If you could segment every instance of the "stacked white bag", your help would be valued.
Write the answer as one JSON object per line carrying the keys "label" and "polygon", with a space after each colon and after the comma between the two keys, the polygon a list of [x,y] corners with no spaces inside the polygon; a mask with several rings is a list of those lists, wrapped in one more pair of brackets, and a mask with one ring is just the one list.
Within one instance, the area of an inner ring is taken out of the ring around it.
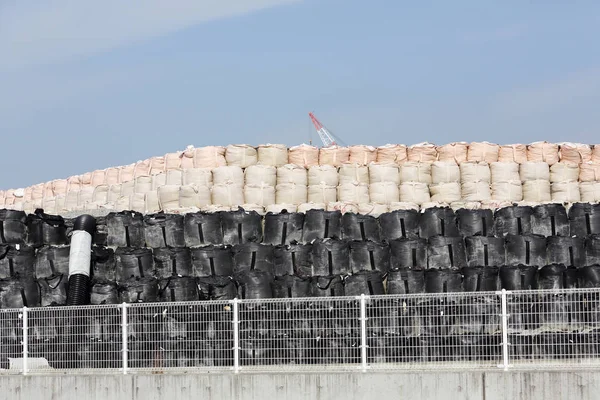
{"label": "stacked white bag", "polygon": [[[579,184],[580,188],[580,196],[582,202],[600,202],[600,164],[592,158],[592,161],[580,164]],[[594,151],[600,150],[600,146],[595,146]]]}
{"label": "stacked white bag", "polygon": [[[485,161],[472,161],[468,162],[460,163],[462,201],[475,202],[487,201],[491,200],[491,191],[490,187],[491,179],[491,174],[489,164]],[[493,159],[493,155],[490,156],[489,150],[484,143],[482,150],[477,153],[478,156]],[[497,158],[497,151],[496,153],[496,160]]]}
{"label": "stacked white bag", "polygon": [[434,145],[422,144],[409,147],[409,160],[417,156],[422,159],[427,161],[421,162],[409,161],[399,166],[400,181],[399,192],[401,202],[416,203],[414,204],[421,205],[430,201],[429,185],[432,181],[431,176],[432,164],[431,158],[434,154],[438,156]]}
{"label": "stacked white bag", "polygon": [[228,207],[237,206],[245,203],[244,198],[244,173],[241,167],[237,166],[222,166],[213,169],[212,205],[222,205]]}
{"label": "stacked white bag", "polygon": [[[394,202],[399,202],[400,196],[399,188],[400,180],[400,171],[398,165],[391,163],[371,163],[369,166],[369,195],[371,203],[388,205]],[[361,206],[368,203],[359,203],[359,206]]]}
{"label": "stacked white bag", "polygon": [[494,162],[490,164],[491,180],[491,199],[498,201],[518,202],[523,200],[523,191],[519,171],[520,167],[518,163],[513,161],[507,162]]}
{"label": "stacked white bag", "polygon": [[316,165],[310,167],[308,170],[308,202],[318,204],[326,204],[337,201],[338,172],[336,167],[329,165]]}
{"label": "stacked white bag", "polygon": [[274,204],[276,199],[275,192],[275,188],[277,180],[277,167],[270,165],[264,165],[260,164],[247,167],[244,172],[245,179],[244,194],[245,204],[253,204],[264,207]]}
{"label": "stacked white bag", "polygon": [[[431,179],[432,183],[429,187],[431,196],[431,202],[450,203],[461,200],[460,170],[459,166],[454,161],[435,161],[431,167]],[[452,160],[456,157],[460,157],[460,147],[453,146],[442,150],[449,157],[449,152],[452,151]],[[438,149],[438,154],[442,154],[439,148]],[[444,158],[449,160],[450,158]],[[464,154],[466,155],[466,150]]]}
{"label": "stacked white bag", "polygon": [[293,164],[287,164],[277,168],[276,188],[275,199],[275,204],[291,204],[296,206],[299,204],[307,202],[307,182],[308,184],[307,172],[305,168],[301,166]]}
{"label": "stacked white bag", "polygon": [[358,204],[363,203],[367,203],[370,201],[369,192],[369,167],[356,163],[344,162],[339,167],[337,193],[337,202],[342,204],[327,204],[328,209],[347,209],[349,208],[358,210]]}
{"label": "stacked white bag", "polygon": [[580,174],[579,164],[577,164],[560,161],[550,167],[551,199],[555,202],[566,202],[568,203],[577,202],[581,199],[578,179]]}
{"label": "stacked white bag", "polygon": [[[523,193],[523,201],[528,202],[546,202],[551,201],[550,182],[550,168],[548,163],[544,161],[529,161],[521,164],[520,167],[520,178],[522,183]],[[540,155],[545,148],[541,142],[536,155]],[[549,154],[543,153],[544,156]]]}

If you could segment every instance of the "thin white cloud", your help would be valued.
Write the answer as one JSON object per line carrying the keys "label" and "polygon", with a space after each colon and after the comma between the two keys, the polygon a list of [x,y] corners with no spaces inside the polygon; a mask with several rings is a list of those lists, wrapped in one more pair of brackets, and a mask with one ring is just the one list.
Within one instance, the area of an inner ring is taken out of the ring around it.
{"label": "thin white cloud", "polygon": [[25,66],[59,61],[73,56],[93,54],[173,32],[203,22],[246,13],[266,8],[295,2],[300,0],[100,0],[8,0],[0,5],[0,68],[17,68]]}

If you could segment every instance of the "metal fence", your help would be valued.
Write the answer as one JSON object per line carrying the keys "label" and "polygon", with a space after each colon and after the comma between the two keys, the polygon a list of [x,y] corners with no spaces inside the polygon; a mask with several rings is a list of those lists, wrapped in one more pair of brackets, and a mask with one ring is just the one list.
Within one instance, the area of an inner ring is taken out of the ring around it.
{"label": "metal fence", "polygon": [[494,292],[285,299],[243,300],[199,302],[131,304],[96,306],[31,308],[0,310],[0,371],[5,374],[130,373],[212,372],[229,371],[236,373],[256,371],[409,370],[466,369],[600,368],[600,289]]}

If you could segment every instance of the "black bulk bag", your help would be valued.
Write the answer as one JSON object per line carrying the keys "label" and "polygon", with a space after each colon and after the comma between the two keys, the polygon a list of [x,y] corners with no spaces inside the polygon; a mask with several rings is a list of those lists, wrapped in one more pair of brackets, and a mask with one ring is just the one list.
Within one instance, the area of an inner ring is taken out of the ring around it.
{"label": "black bulk bag", "polygon": [[59,274],[54,276],[39,278],[37,280],[40,293],[40,304],[42,307],[53,306],[64,306],[67,304],[68,282],[68,274]]}
{"label": "black bulk bag", "polygon": [[[106,222],[106,216],[96,217],[96,228],[95,232],[93,236],[93,243],[98,246],[107,246],[108,228]],[[74,218],[70,224],[65,219],[65,223],[67,226],[67,236],[69,236],[72,231],[72,225],[74,222]],[[71,229],[69,231],[69,224],[70,226]]]}
{"label": "black bulk bag", "polygon": [[301,213],[289,213],[284,210],[284,212],[278,213],[267,213],[265,217],[264,236],[263,243],[267,244],[278,245],[288,244],[302,241],[304,220],[305,215]]}
{"label": "black bulk bag", "polygon": [[92,277],[97,280],[112,281],[116,281],[117,277],[116,270],[116,260],[114,250],[106,247],[94,246],[92,249],[91,265],[92,263],[91,271]]}
{"label": "black bulk bag", "polygon": [[5,280],[0,281],[0,309],[30,307],[36,307],[40,306],[40,299],[39,288],[35,280],[31,277],[24,278]]}
{"label": "black bulk bag", "polygon": [[345,240],[327,239],[318,239],[313,242],[312,251],[315,276],[321,276],[344,275],[350,273],[349,242]]}
{"label": "black bulk bag", "polygon": [[532,233],[544,236],[569,236],[570,232],[570,226],[569,221],[565,207],[561,204],[541,204],[533,207],[532,223]]}
{"label": "black bulk bag", "polygon": [[306,278],[302,278],[294,276],[287,275],[285,276],[280,276],[276,277],[272,284],[273,297],[278,298],[299,298],[310,297],[311,291],[310,279]]}
{"label": "black bulk bag", "polygon": [[273,246],[264,244],[254,243],[246,243],[244,244],[232,246],[234,275],[241,272],[256,270],[263,271],[272,276],[274,275],[274,257]]}
{"label": "black bulk bag", "polygon": [[62,216],[45,214],[42,210],[37,209],[34,214],[28,215],[27,219],[28,239],[28,243],[35,247],[40,247],[46,245],[64,245],[68,243],[66,225]]}
{"label": "black bulk bag", "polygon": [[346,213],[342,215],[342,238],[349,240],[368,240],[377,242],[381,240],[381,237],[379,229],[379,224],[377,218],[371,215],[366,215],[350,213]]}
{"label": "black bulk bag", "polygon": [[462,269],[463,281],[463,288],[465,292],[498,291],[500,288],[499,269],[495,267],[478,267],[470,266]]}
{"label": "black bulk bag", "polygon": [[165,302],[194,301],[199,300],[199,290],[195,278],[187,277],[171,277],[159,280],[159,293],[160,301]]}
{"label": "black bulk bag", "polygon": [[177,247],[186,247],[184,236],[184,219],[183,215],[158,213],[157,214],[145,215],[143,219],[144,223],[144,230],[146,246],[152,248]]}
{"label": "black bulk bag", "polygon": [[119,302],[118,285],[114,282],[95,282],[91,285],[90,292],[90,304],[94,305],[111,304],[118,304]]}
{"label": "black bulk bag", "polygon": [[118,289],[121,302],[132,303],[151,303],[159,301],[159,284],[157,279],[150,277],[146,278],[137,278],[131,279],[120,284]]}
{"label": "black bulk bag", "polygon": [[508,206],[500,209],[496,211],[494,217],[495,221],[494,228],[496,236],[501,237],[508,235],[526,235],[532,233],[533,208],[529,206]]}
{"label": "black bulk bag", "polygon": [[300,277],[309,277],[314,275],[312,257],[312,244],[292,244],[290,245],[282,245],[274,247],[274,272],[276,276],[296,275]]}
{"label": "black bulk bag", "polygon": [[362,271],[349,276],[344,280],[345,294],[347,296],[374,295],[384,295],[385,293],[382,274],[378,271]]}
{"label": "black bulk bag", "polygon": [[506,264],[505,243],[504,238],[477,236],[465,238],[465,245],[467,261],[467,266],[500,266]]}
{"label": "black bulk bag", "polygon": [[342,215],[340,211],[328,211],[312,209],[305,212],[305,217],[303,231],[303,242],[308,243],[314,241],[315,239],[336,238],[342,238],[341,222],[342,220]]}
{"label": "black bulk bag", "polygon": [[423,238],[428,238],[439,235],[442,236],[454,237],[459,235],[456,215],[452,209],[447,207],[431,207],[433,208],[428,208],[422,211],[419,220],[419,235]]}
{"label": "black bulk bag", "polygon": [[502,289],[511,290],[529,290],[535,287],[537,267],[533,266],[520,265],[518,266],[504,266],[499,269],[500,280]]}
{"label": "black bulk bag", "polygon": [[423,270],[427,268],[427,240],[423,238],[407,239],[402,238],[390,241],[390,255],[391,253],[390,266],[391,269],[401,269],[408,268],[417,270],[418,268]]}
{"label": "black bulk bag", "polygon": [[192,276],[198,277],[219,276],[233,276],[233,255],[230,246],[219,246],[209,245],[190,249],[192,264]]}
{"label": "black bulk bag", "polygon": [[566,284],[567,269],[565,265],[559,264],[550,264],[540,268],[537,272],[535,289],[564,289]]}
{"label": "black bulk bag", "polygon": [[425,270],[416,270],[402,269],[400,270],[394,270],[389,272],[387,278],[387,293],[391,295],[418,294],[421,293],[425,293]]}
{"label": "black bulk bag", "polygon": [[493,236],[494,232],[493,230],[494,226],[494,218],[493,211],[489,209],[458,209],[456,213],[460,235],[464,237],[473,236]]}
{"label": "black bulk bag", "polygon": [[243,299],[264,299],[273,297],[271,283],[273,280],[272,275],[267,272],[259,270],[247,270],[233,276],[238,288],[238,298]]}
{"label": "black bulk bag", "polygon": [[0,279],[19,278],[24,278],[33,277],[34,275],[35,252],[34,248],[24,245],[0,245]]}
{"label": "black bulk bag", "polygon": [[132,278],[141,278],[154,276],[154,263],[152,251],[146,248],[139,249],[133,248],[118,248],[115,252],[117,281],[122,282]]}
{"label": "black bulk bag", "polygon": [[600,234],[600,204],[580,203],[574,203],[569,210],[568,214],[570,223],[570,234],[573,236],[582,237],[593,234]]}
{"label": "black bulk bag", "polygon": [[339,276],[320,276],[311,278],[311,297],[326,297],[345,296],[345,292],[342,278]]}
{"label": "black bulk bag", "polygon": [[262,226],[262,217],[255,211],[246,211],[240,208],[236,211],[230,211],[220,212],[223,231],[223,244],[227,244],[231,245],[249,243],[249,242],[260,243],[262,240],[263,235]]}
{"label": "black bulk bag", "polygon": [[433,269],[444,269],[448,268],[453,269],[458,269],[467,266],[465,248],[463,239],[460,237],[435,236],[428,239],[428,268]]}
{"label": "black bulk bag", "polygon": [[379,243],[368,241],[352,241],[350,244],[350,266],[352,273],[357,273],[361,271],[378,271],[384,274],[387,273],[390,268],[390,249],[388,243]]}
{"label": "black bulk bag", "polygon": [[37,279],[41,279],[64,274],[69,275],[69,264],[70,246],[61,247],[47,246],[38,249],[35,259],[34,265],[35,267],[35,276]]}
{"label": "black bulk bag", "polygon": [[111,247],[132,247],[137,248],[144,247],[145,243],[144,228],[143,217],[141,213],[130,211],[124,211],[122,212],[114,213],[109,213],[106,217],[107,233],[108,231],[107,241],[107,245]]}
{"label": "black bulk bag", "polygon": [[171,276],[192,276],[193,274],[192,263],[189,248],[158,248],[153,250],[154,263],[155,269],[155,274],[158,279],[167,278]]}
{"label": "black bulk bag", "polygon": [[382,238],[388,241],[401,238],[408,238],[413,239],[419,237],[419,213],[415,210],[397,210],[382,214],[378,217],[380,226]]}
{"label": "black bulk bag", "polygon": [[577,269],[578,287],[583,288],[596,288],[600,287],[600,265],[590,265]]}
{"label": "black bulk bag", "polygon": [[229,300],[234,299],[237,295],[237,287],[231,277],[227,276],[210,276],[208,277],[202,277],[197,279],[200,296],[200,300]]}
{"label": "black bulk bag", "polygon": [[596,234],[594,235],[590,235],[585,238],[585,255],[586,265],[596,265],[596,264],[600,265],[600,234]]}
{"label": "black bulk bag", "polygon": [[546,238],[539,235],[514,235],[510,234],[506,236],[505,242],[507,266],[508,265],[514,266],[519,265],[542,266],[546,264]]}
{"label": "black bulk bag", "polygon": [[199,212],[195,213],[187,213],[184,217],[184,237],[186,246],[190,247],[206,245],[218,245],[223,244],[223,232],[221,224],[221,217],[220,213],[210,213]]}
{"label": "black bulk bag", "polygon": [[27,239],[27,225],[26,227],[27,216],[24,211],[9,210],[5,209],[0,209],[0,244],[25,244]]}
{"label": "black bulk bag", "polygon": [[584,239],[578,237],[552,236],[547,238],[547,260],[548,264],[563,264],[566,266],[581,267],[586,265],[586,257],[584,245]]}
{"label": "black bulk bag", "polygon": [[442,270],[438,269],[433,269],[425,271],[425,289],[426,293],[438,293],[463,292],[462,275],[460,271],[447,269]]}

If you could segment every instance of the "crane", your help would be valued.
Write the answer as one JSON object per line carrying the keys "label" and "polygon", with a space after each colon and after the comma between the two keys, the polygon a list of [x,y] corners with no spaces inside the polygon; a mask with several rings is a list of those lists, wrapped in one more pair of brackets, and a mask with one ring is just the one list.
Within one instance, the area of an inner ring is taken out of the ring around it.
{"label": "crane", "polygon": [[324,147],[328,147],[334,145],[336,145],[336,141],[334,140],[333,136],[321,123],[315,116],[312,112],[309,112],[309,116],[312,121],[319,136],[322,142]]}

